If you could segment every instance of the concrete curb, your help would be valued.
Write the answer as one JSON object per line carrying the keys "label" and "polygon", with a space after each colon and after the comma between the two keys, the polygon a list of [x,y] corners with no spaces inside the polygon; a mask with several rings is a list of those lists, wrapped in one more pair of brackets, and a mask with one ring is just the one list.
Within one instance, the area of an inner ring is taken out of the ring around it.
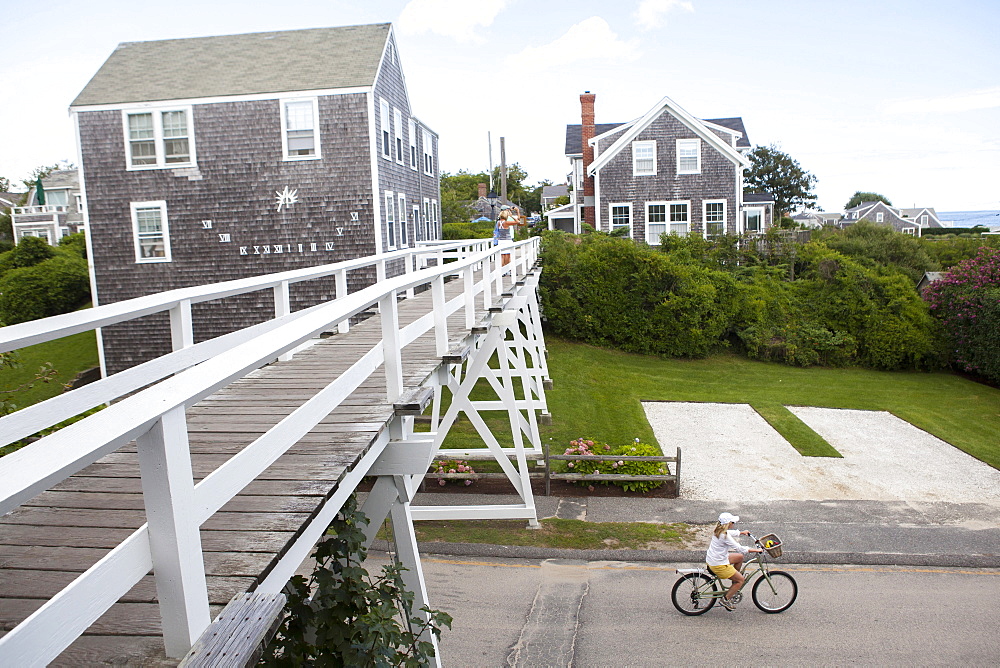
{"label": "concrete curb", "polygon": [[[694,567],[703,562],[705,551],[665,550],[627,550],[623,549],[585,550],[498,545],[478,543],[456,543],[433,542],[421,544],[421,554],[427,555],[533,559],[571,559],[585,561],[616,561],[685,564]],[[806,552],[788,551],[778,560],[769,562],[779,570],[783,564],[911,566],[938,567],[996,568],[1000,565],[1000,559],[992,555],[866,553],[826,552]],[[388,540],[375,540],[370,549],[382,552],[389,552]]]}

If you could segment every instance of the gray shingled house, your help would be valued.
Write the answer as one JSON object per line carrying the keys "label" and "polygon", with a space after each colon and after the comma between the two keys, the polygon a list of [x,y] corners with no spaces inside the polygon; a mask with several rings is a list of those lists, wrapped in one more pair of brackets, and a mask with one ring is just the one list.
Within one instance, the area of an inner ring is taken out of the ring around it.
{"label": "gray shingled house", "polygon": [[[413,115],[391,24],[379,24],[120,44],[71,105],[79,138],[82,189],[87,207],[94,301],[104,304],[159,291],[329,263],[400,248],[440,236],[438,136]],[[104,359],[108,373],[126,368],[169,349],[168,319],[153,317],[142,323],[103,329]],[[267,291],[194,307],[195,340],[210,338],[264,320],[273,307]],[[334,281],[292,285],[293,310],[334,296]],[[353,272],[350,291],[374,281],[374,274]]]}
{"label": "gray shingled house", "polygon": [[658,245],[661,233],[713,235],[764,232],[773,222],[773,198],[765,194],[743,196],[743,172],[750,162],[744,155],[751,147],[741,118],[698,120],[666,96],[640,118],[626,123],[594,123],[595,94],[581,94],[582,124],[566,125],[565,153],[572,163],[572,203],[546,213],[550,227],[579,233],[584,222],[604,232],[627,227],[630,238]]}
{"label": "gray shingled house", "polygon": [[843,218],[839,223],[842,227],[864,220],[880,225],[891,227],[894,231],[920,237],[924,228],[941,228],[942,224],[933,208],[921,208],[903,209],[890,206],[880,201],[864,202],[846,211]]}

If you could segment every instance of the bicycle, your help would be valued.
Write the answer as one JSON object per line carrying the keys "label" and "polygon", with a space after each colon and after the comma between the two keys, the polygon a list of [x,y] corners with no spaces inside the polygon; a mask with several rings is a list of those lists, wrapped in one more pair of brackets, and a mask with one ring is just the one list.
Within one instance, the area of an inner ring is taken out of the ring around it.
{"label": "bicycle", "polygon": [[[782,555],[781,542],[775,534],[767,534],[759,539],[750,533],[750,537],[762,551],[745,562],[743,570],[747,584],[754,575],[760,574],[751,588],[753,602],[762,611],[769,614],[780,613],[787,609],[795,602],[797,595],[797,582],[788,572],[769,569],[768,558],[778,558]],[[694,569],[675,569],[681,576],[673,586],[671,594],[673,604],[681,613],[692,616],[706,613],[728,591],[728,586],[709,569],[705,567]],[[742,597],[742,590],[734,595],[733,600],[738,603]]]}

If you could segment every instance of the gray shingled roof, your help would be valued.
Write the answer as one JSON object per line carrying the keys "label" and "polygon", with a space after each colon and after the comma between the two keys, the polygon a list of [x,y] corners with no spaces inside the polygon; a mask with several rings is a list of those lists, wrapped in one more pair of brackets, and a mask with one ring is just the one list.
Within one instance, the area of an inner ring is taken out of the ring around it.
{"label": "gray shingled roof", "polygon": [[372,85],[390,28],[388,23],[381,24],[143,42],[121,43],[74,101],[71,106],[98,105],[208,97],[340,88]]}
{"label": "gray shingled roof", "polygon": [[773,202],[775,201],[772,195],[764,193],[745,193],[742,200],[746,203],[752,203]]}
{"label": "gray shingled roof", "polygon": [[740,117],[735,117],[731,118],[711,119],[702,119],[708,122],[742,133],[742,137],[737,140],[736,149],[746,148],[750,148],[751,145],[748,139],[742,118]]}
{"label": "gray shingled roof", "polygon": [[[565,156],[582,154],[582,126],[579,124],[566,126],[565,149]],[[623,125],[625,123],[605,123],[601,124],[595,124],[595,135],[600,135]]]}

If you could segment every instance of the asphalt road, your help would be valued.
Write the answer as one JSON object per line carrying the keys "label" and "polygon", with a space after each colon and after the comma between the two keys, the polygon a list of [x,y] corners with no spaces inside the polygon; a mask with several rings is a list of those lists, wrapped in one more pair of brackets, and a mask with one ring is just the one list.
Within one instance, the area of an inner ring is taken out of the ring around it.
{"label": "asphalt road", "polygon": [[775,565],[793,574],[800,586],[797,602],[783,614],[768,615],[755,608],[748,594],[733,614],[717,606],[700,617],[683,617],[669,602],[675,565],[644,562],[508,559],[425,555],[422,561],[432,606],[454,615],[453,629],[444,633],[441,645],[444,666],[534,666],[797,665],[996,665],[1000,656],[1000,634],[996,633],[995,610],[1000,594],[1000,569],[874,566]]}

